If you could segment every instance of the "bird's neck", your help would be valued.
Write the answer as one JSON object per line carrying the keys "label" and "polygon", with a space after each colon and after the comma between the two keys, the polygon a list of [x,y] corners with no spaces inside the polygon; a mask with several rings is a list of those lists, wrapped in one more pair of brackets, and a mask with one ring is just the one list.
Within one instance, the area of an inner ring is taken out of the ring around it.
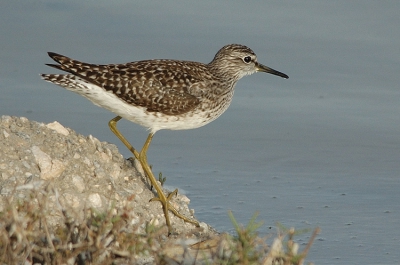
{"label": "bird's neck", "polygon": [[235,71],[234,66],[229,64],[225,61],[218,60],[214,60],[208,64],[207,63],[208,70],[209,68],[210,73],[212,73],[215,79],[218,79],[222,81],[227,82],[233,85],[233,87],[240,78],[239,73],[240,72]]}

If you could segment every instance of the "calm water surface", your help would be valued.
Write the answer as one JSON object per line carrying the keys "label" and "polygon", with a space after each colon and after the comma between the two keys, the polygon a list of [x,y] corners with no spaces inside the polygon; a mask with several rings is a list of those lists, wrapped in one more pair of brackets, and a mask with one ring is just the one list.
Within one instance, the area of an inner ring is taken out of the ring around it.
{"label": "calm water surface", "polygon": [[[322,231],[311,249],[308,259],[316,264],[399,264],[400,226],[400,103],[399,3],[387,1],[337,1],[331,2],[309,1],[300,4],[278,1],[257,4],[205,1],[189,4],[174,2],[140,2],[76,1],[62,2],[49,1],[10,1],[0,7],[0,88],[0,115],[24,116],[42,122],[58,121],[82,134],[91,134],[103,141],[115,143],[126,157],[130,155],[108,129],[107,123],[114,115],[95,106],[80,96],[40,80],[38,74],[56,71],[43,65],[51,62],[45,52],[54,51],[92,63],[113,63],[154,58],[170,58],[209,62],[219,48],[228,43],[240,43],[250,46],[257,54],[260,62],[288,74],[289,80],[259,73],[241,80],[238,84],[232,106],[216,121],[202,128],[186,131],[161,131],[156,134],[148,154],[156,172],[162,171],[170,188],[177,187],[189,196],[197,218],[210,224],[220,231],[233,231],[226,211],[232,210],[238,221],[245,224],[256,211],[265,224],[259,231],[263,234],[273,233],[277,222],[300,229],[320,227]],[[138,149],[147,137],[146,129],[122,120],[120,128]],[[307,242],[310,233],[297,237],[303,247]]]}

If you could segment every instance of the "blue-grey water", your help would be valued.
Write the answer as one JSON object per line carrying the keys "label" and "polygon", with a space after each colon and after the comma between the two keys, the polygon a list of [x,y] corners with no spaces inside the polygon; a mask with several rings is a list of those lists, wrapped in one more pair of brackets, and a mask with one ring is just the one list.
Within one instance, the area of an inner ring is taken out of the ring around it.
{"label": "blue-grey water", "polygon": [[[289,75],[290,80],[259,73],[239,81],[231,108],[216,121],[202,128],[186,131],[161,131],[156,134],[148,154],[155,171],[162,171],[170,187],[177,187],[192,199],[190,206],[195,209],[197,218],[210,224],[220,231],[233,231],[226,211],[232,210],[239,222],[245,224],[256,211],[265,224],[259,231],[263,234],[272,233],[277,222],[300,229],[320,227],[322,231],[311,249],[307,260],[319,264],[400,264],[400,21],[398,1],[236,1],[100,1],[58,1],[52,0],[30,1],[2,1],[0,8],[0,115],[16,115],[43,122],[57,121],[85,135],[91,134],[103,141],[115,143],[127,158],[130,154],[109,130],[106,122],[115,115],[92,104],[80,96],[40,80],[38,73],[56,72],[43,64],[52,62],[45,52],[52,51],[92,63],[116,63],[155,58],[180,59],[209,62],[219,48],[228,43],[240,43],[251,47],[257,54],[260,62]],[[123,120],[119,128],[139,149],[147,136],[146,129]],[[310,234],[297,237],[304,248]]]}

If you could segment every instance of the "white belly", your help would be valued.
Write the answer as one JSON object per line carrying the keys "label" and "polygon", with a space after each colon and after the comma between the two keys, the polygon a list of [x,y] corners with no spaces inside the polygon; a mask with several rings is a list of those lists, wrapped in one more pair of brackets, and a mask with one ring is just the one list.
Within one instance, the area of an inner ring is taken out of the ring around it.
{"label": "white belly", "polygon": [[111,92],[109,92],[100,87],[80,79],[74,76],[74,87],[65,87],[66,89],[84,96],[96,105],[104,108],[128,120],[147,128],[154,133],[159,130],[164,129],[177,130],[194,129],[206,125],[220,116],[228,107],[231,101],[229,100],[218,106],[218,110],[213,115],[209,115],[199,109],[195,109],[187,113],[176,115],[168,115],[157,112],[148,112],[145,107],[136,106],[126,103]]}

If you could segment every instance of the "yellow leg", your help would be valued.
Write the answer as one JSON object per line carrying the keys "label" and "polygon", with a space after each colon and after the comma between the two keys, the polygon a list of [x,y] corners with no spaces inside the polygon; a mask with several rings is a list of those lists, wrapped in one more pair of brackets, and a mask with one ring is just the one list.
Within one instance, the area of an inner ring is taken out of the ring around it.
{"label": "yellow leg", "polygon": [[117,128],[117,122],[123,118],[119,116],[117,116],[108,122],[109,126],[109,127],[112,132],[119,138],[130,151],[134,154],[135,158],[139,160],[139,154],[120,132],[119,131]]}
{"label": "yellow leg", "polygon": [[109,126],[111,130],[124,144],[130,151],[134,154],[135,158],[139,160],[143,168],[153,187],[156,189],[158,196],[149,201],[160,201],[162,205],[166,221],[169,231],[171,231],[171,227],[168,210],[169,211],[173,212],[176,216],[185,221],[193,224],[199,227],[199,223],[196,221],[188,218],[179,213],[169,202],[175,194],[176,196],[178,191],[177,189],[172,192],[166,197],[157,181],[154,176],[147,161],[147,151],[149,147],[153,137],[154,133],[150,133],[142,149],[139,154],[133,147],[119,131],[116,126],[121,117],[117,116],[109,122]]}

